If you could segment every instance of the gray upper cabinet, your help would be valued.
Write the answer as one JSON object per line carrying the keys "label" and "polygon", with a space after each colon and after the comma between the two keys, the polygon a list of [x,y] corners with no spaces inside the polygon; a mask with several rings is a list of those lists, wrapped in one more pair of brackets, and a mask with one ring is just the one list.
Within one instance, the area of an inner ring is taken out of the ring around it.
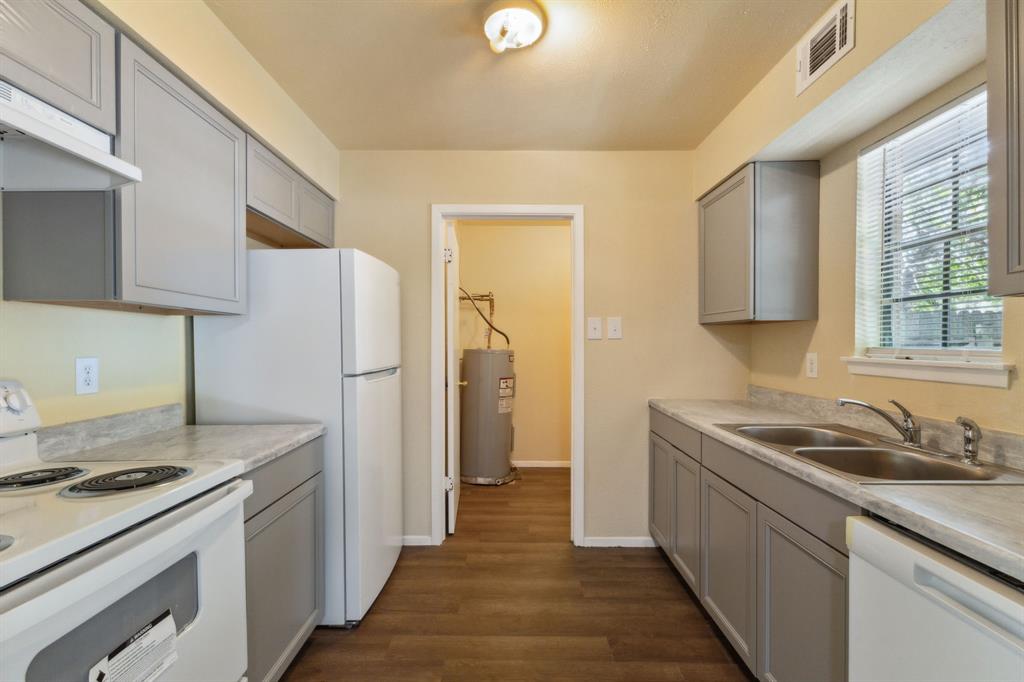
{"label": "gray upper cabinet", "polygon": [[994,295],[1024,295],[1024,198],[1024,108],[1021,103],[1024,91],[1024,8],[1019,0],[989,0],[987,4],[988,133],[990,144],[989,169],[989,244],[990,251],[989,290]]}
{"label": "gray upper cabinet", "polygon": [[700,524],[700,464],[683,452],[676,450],[673,454],[673,516],[670,558],[684,579],[695,593],[699,592]]}
{"label": "gray upper cabinet", "polygon": [[812,680],[843,682],[847,679],[847,585],[848,561],[846,557],[759,502],[757,510],[758,618],[757,677],[764,682],[802,682]]}
{"label": "gray upper cabinet", "polygon": [[652,538],[666,552],[670,551],[672,503],[672,448],[666,441],[652,433],[650,437],[649,451],[650,455],[649,468],[650,487],[649,508],[649,525]]}
{"label": "gray upper cabinet", "polygon": [[0,0],[0,78],[66,112],[110,134],[116,134],[117,114],[115,71],[115,30],[77,0]]}
{"label": "gray upper cabinet", "polygon": [[[276,245],[291,246],[315,246],[305,240],[329,247],[334,247],[334,201],[302,176],[252,136],[247,137],[247,204],[250,209],[273,221],[277,225],[269,224],[265,221],[251,221],[250,230],[256,238]],[[307,239],[296,238],[295,232]],[[287,228],[283,233],[280,227]]]}
{"label": "gray upper cabinet", "polygon": [[756,548],[757,504],[755,500],[706,469],[701,469],[701,531],[700,600],[747,666],[754,671],[756,663],[756,616],[757,610],[756,587]]}
{"label": "gray upper cabinet", "polygon": [[120,298],[140,304],[218,313],[244,313],[246,309],[245,209],[246,153],[244,132],[132,42],[120,36],[120,156],[141,168],[145,181],[119,190]]}
{"label": "gray upper cabinet", "polygon": [[760,162],[749,164],[699,199],[699,321],[703,324],[736,322],[816,319],[818,300],[818,220],[819,164],[815,161],[796,162]]}

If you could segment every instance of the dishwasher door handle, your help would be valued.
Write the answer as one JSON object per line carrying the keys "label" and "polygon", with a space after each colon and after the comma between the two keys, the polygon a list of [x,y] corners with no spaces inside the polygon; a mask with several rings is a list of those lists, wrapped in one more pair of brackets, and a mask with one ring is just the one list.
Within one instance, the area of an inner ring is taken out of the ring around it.
{"label": "dishwasher door handle", "polygon": [[920,593],[966,619],[1000,639],[1020,653],[1024,653],[1024,605],[1016,604],[1010,606],[1011,613],[1001,610],[987,600],[980,599],[964,587],[954,584],[924,566],[914,565],[913,580]]}

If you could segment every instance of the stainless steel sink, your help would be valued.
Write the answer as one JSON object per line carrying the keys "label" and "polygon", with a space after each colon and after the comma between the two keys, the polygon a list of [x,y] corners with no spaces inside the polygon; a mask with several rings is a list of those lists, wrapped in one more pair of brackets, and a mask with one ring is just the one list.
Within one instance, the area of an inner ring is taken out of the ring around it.
{"label": "stainless steel sink", "polygon": [[844,447],[867,446],[872,445],[872,441],[828,428],[808,426],[780,426],[741,426],[736,429],[737,433],[768,443],[797,447]]}
{"label": "stainless steel sink", "polygon": [[939,459],[935,457],[903,450],[875,447],[836,448],[832,447],[810,447],[796,449],[795,454],[802,458],[854,476],[895,481],[990,481],[997,477],[997,472],[988,467],[967,465]]}
{"label": "stainless steel sink", "polygon": [[892,443],[873,433],[837,424],[716,424],[720,428],[857,483],[866,484],[991,484],[1024,485],[1024,472],[988,463],[978,466],[963,464],[956,455]]}

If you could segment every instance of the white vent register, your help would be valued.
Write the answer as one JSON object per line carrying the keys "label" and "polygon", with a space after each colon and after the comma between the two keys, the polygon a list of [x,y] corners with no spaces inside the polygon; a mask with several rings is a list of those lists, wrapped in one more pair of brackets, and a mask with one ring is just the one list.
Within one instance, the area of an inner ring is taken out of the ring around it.
{"label": "white vent register", "polygon": [[844,56],[854,48],[855,29],[854,0],[840,0],[804,35],[797,47],[797,70],[796,95],[800,94]]}

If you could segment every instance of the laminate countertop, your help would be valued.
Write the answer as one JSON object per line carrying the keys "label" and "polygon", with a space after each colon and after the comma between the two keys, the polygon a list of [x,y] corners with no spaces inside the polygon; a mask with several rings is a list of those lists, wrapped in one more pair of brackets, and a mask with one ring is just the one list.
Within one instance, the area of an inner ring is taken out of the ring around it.
{"label": "laminate countertop", "polygon": [[918,484],[859,484],[715,426],[719,424],[754,423],[806,423],[815,421],[805,415],[747,401],[651,399],[648,404],[654,409],[710,437],[916,533],[936,543],[1024,582],[1024,485]]}
{"label": "laminate countertop", "polygon": [[161,460],[238,460],[243,463],[245,472],[255,469],[322,435],[326,429],[322,424],[288,424],[284,425],[205,425],[183,426],[162,430],[97,447],[63,454],[48,461],[123,461],[127,462]]}

